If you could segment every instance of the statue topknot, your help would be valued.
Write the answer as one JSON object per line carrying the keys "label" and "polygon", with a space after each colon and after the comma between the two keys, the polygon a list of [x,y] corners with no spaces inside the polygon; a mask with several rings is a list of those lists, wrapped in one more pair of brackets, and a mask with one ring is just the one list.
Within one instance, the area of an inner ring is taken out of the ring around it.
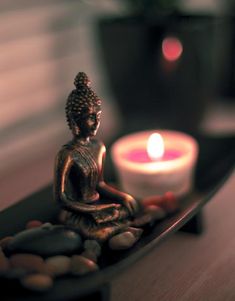
{"label": "statue topknot", "polygon": [[72,90],[72,91],[68,97],[66,105],[66,118],[70,129],[72,129],[72,119],[76,120],[80,119],[84,111],[88,108],[92,106],[101,106],[101,101],[99,97],[93,91],[90,86],[90,81],[87,75],[83,72],[79,72],[75,78],[74,83],[76,89]]}
{"label": "statue topknot", "polygon": [[89,87],[90,85],[90,81],[87,75],[85,75],[87,74],[83,72],[79,72],[75,78],[74,83],[75,87],[78,89],[84,86],[85,86]]}

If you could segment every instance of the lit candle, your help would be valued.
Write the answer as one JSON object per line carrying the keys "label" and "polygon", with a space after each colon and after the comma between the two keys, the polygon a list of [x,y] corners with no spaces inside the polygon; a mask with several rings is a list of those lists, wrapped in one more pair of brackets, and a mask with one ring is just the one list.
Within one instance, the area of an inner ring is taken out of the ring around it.
{"label": "lit candle", "polygon": [[198,152],[198,145],[194,138],[182,132],[160,130],[150,131],[141,132],[125,136],[116,141],[112,147],[111,153],[113,161],[117,169],[122,187],[127,192],[138,198],[142,198],[154,195],[162,195],[169,191],[173,192],[176,196],[181,196],[186,194],[191,190],[193,183],[193,178],[194,168]]}
{"label": "lit candle", "polygon": [[173,149],[166,149],[165,151],[164,141],[162,137],[159,133],[155,133],[151,134],[147,142],[147,148],[143,148],[135,149],[132,150],[127,152],[124,156],[126,159],[134,162],[143,163],[148,163],[156,161],[166,161],[175,159],[180,157],[181,156],[181,152],[177,150]]}

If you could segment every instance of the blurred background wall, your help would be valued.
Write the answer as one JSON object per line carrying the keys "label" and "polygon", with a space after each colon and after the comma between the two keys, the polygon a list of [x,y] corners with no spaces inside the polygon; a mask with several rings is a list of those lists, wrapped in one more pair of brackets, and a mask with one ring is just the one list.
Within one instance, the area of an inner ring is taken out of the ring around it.
{"label": "blurred background wall", "polygon": [[[130,14],[126,1],[110,0],[43,0],[39,1],[21,0],[15,1],[1,0],[0,5],[0,150],[0,210],[35,190],[50,182],[53,176],[53,164],[55,155],[59,147],[69,139],[70,135],[65,124],[64,107],[66,97],[73,87],[73,80],[77,72],[81,70],[86,72],[92,80],[93,86],[99,96],[104,99],[102,124],[100,132],[103,139],[108,142],[119,132],[121,124],[121,116],[119,112],[119,104],[120,98],[113,92],[107,67],[105,63],[105,55],[97,31],[99,21],[114,15],[120,17]],[[214,0],[187,0],[179,1],[182,10],[186,12],[208,13],[212,15],[223,15],[228,13],[234,2]],[[231,27],[220,36],[225,46],[219,53],[222,59],[217,65],[222,65],[231,48]],[[222,67],[220,75],[216,75],[217,80],[229,73],[227,69]],[[218,90],[228,93],[229,86],[221,85]],[[233,81],[233,75],[229,74],[230,80]],[[232,65],[227,60],[227,66]]]}
{"label": "blurred background wall", "polygon": [[[53,164],[55,155],[59,147],[71,137],[65,122],[64,109],[67,96],[73,87],[73,80],[78,71],[85,71],[90,76],[94,88],[100,97],[104,99],[103,114],[105,116],[115,108],[111,96],[105,86],[105,79],[99,59],[99,47],[96,42],[93,32],[93,24],[97,16],[115,8],[109,5],[103,6],[91,5],[82,1],[51,0],[41,1],[21,0],[17,1],[0,1],[0,8],[0,147],[0,207],[1,209],[52,180],[53,174]],[[109,139],[111,133],[115,131],[117,114],[113,114],[112,118],[103,118],[101,130],[105,139]]]}

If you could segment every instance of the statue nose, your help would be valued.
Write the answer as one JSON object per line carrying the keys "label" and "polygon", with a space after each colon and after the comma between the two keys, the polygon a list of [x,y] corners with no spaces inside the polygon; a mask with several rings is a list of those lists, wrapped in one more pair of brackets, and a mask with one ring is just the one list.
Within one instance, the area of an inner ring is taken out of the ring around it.
{"label": "statue nose", "polygon": [[97,118],[95,118],[95,123],[94,121],[95,125],[97,125],[99,124],[99,119]]}
{"label": "statue nose", "polygon": [[96,128],[98,124],[98,120],[96,119],[94,119],[93,123],[93,127]]}

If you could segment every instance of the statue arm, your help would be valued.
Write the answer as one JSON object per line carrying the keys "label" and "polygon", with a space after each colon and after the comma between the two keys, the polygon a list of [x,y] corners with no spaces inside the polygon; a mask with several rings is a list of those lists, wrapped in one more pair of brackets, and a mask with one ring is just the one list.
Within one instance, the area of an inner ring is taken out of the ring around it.
{"label": "statue arm", "polygon": [[66,186],[70,170],[73,164],[73,159],[69,152],[63,151],[59,152],[56,160],[55,173],[55,177],[54,190],[55,198],[65,210],[75,212],[92,213],[98,211],[106,210],[107,209],[117,208],[121,205],[115,204],[93,205],[88,204],[84,204],[78,201],[73,200],[67,195],[66,190]]}
{"label": "statue arm", "polygon": [[112,186],[108,184],[103,181],[100,181],[97,188],[98,191],[103,198],[106,198],[119,203],[123,205],[128,209],[129,213],[133,216],[137,213],[139,212],[140,208],[139,203],[130,195],[124,192],[120,191]]}
{"label": "statue arm", "polygon": [[135,200],[132,196],[127,193],[120,191],[112,186],[106,183],[103,178],[104,164],[105,160],[105,156],[106,152],[104,147],[103,149],[102,160],[102,165],[99,182],[97,186],[97,190],[103,198],[106,198],[114,201],[124,205],[132,216],[139,212],[140,208],[140,206],[137,200]]}

